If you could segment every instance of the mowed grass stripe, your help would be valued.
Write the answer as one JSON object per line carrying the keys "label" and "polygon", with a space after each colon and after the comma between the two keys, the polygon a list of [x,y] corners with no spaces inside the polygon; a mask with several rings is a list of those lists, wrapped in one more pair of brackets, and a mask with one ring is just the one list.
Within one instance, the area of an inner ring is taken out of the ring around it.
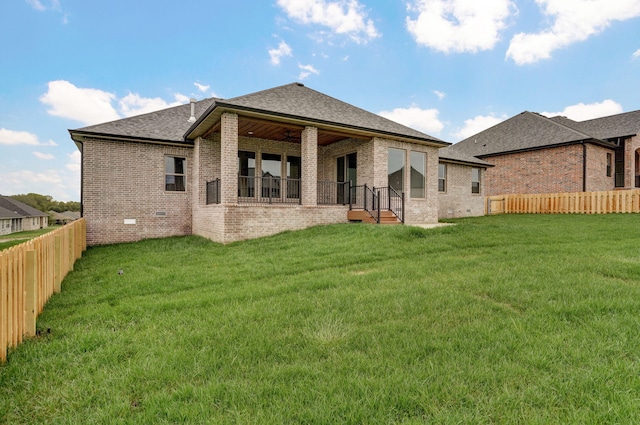
{"label": "mowed grass stripe", "polygon": [[636,423],[640,417],[640,253],[638,215],[578,216],[519,215],[455,220],[456,226],[427,230],[408,226],[333,225],[222,246],[194,236],[90,248],[64,282],[62,294],[52,297],[37,325],[42,334],[11,352],[8,363],[0,367],[0,419],[8,423],[611,423]]}

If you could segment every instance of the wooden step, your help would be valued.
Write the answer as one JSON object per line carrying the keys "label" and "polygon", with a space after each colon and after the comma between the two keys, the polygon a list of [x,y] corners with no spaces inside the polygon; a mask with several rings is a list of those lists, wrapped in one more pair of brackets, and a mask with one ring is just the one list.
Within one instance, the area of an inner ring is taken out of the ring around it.
{"label": "wooden step", "polygon": [[[369,212],[362,210],[349,210],[348,213],[348,221],[358,221],[368,223],[376,223],[375,217],[374,219]],[[380,224],[399,224],[401,223],[392,211],[384,210],[380,212]]]}

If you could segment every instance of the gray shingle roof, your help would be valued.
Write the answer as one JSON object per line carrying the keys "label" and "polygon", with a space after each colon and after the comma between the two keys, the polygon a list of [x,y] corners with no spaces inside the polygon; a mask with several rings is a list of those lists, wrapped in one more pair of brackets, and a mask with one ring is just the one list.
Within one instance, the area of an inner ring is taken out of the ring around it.
{"label": "gray shingle roof", "polygon": [[576,122],[565,117],[554,117],[553,119],[565,123],[583,132],[591,135],[596,138],[604,140],[627,136],[637,135],[640,131],[640,110],[588,120]]}
{"label": "gray shingle roof", "polygon": [[9,210],[3,207],[0,207],[0,219],[13,219],[20,218],[24,217],[22,216],[16,212],[11,210]]}
{"label": "gray shingle roof", "polygon": [[255,112],[323,124],[335,125],[347,128],[354,128],[428,141],[446,143],[439,139],[395,122],[304,86],[299,83],[293,83],[226,100],[217,100],[186,133],[184,137],[192,137],[195,132],[208,115],[213,113],[216,108],[225,108]]}
{"label": "gray shingle roof", "polygon": [[38,210],[30,206],[16,200],[12,198],[4,196],[0,196],[0,208],[3,208],[11,212],[18,214],[18,216],[11,218],[24,217],[38,217],[47,216],[48,214]]}
{"label": "gray shingle roof", "polygon": [[525,111],[473,136],[461,141],[454,145],[455,148],[467,154],[481,158],[492,155],[566,144],[590,141],[597,143],[606,143],[592,136],[567,125],[559,120],[550,119],[536,113]]}
{"label": "gray shingle roof", "polygon": [[[186,104],[149,113],[100,124],[85,127],[69,131],[73,134],[74,132],[101,135],[108,135],[149,140],[180,142],[184,142],[184,133],[190,127],[192,123],[187,121],[191,116],[190,104]],[[195,116],[198,117],[214,102],[215,98],[208,98],[195,103]]]}
{"label": "gray shingle roof", "polygon": [[455,147],[457,145],[453,145],[445,148],[439,148],[439,157],[441,161],[446,162],[452,162],[465,164],[470,165],[477,165],[483,167],[493,167],[493,164],[482,160],[475,157],[467,154],[461,151]]}

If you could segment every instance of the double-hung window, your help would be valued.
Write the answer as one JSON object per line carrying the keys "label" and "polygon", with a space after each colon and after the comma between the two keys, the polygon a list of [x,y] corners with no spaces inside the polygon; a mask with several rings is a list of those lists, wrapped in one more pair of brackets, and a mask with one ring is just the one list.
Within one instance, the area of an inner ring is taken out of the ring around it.
{"label": "double-hung window", "polygon": [[446,192],[446,183],[447,165],[443,163],[439,163],[438,172],[438,191],[441,192]]}
{"label": "double-hung window", "polygon": [[165,156],[165,191],[179,191],[184,192],[186,187],[186,159],[181,157]]}
{"label": "double-hung window", "polygon": [[416,152],[412,151],[410,154],[410,170],[411,174],[410,179],[410,192],[411,198],[425,198],[426,163],[426,154],[422,152]]}
{"label": "double-hung window", "polygon": [[472,175],[472,193],[477,194],[481,193],[480,192],[480,169],[478,168],[473,168],[471,169]]}

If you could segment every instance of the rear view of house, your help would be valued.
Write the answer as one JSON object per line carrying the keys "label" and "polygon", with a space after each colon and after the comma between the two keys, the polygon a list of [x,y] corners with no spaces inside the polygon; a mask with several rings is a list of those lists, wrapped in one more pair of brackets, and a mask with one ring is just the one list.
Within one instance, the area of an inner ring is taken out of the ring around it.
{"label": "rear view of house", "polygon": [[322,224],[345,222],[369,216],[374,220],[384,216],[407,223],[435,223],[438,219],[438,150],[448,143],[308,88],[298,82],[227,100],[208,99],[148,114],[69,131],[82,153],[82,202],[89,244],[103,244],[177,235],[197,234],[224,243]]}

